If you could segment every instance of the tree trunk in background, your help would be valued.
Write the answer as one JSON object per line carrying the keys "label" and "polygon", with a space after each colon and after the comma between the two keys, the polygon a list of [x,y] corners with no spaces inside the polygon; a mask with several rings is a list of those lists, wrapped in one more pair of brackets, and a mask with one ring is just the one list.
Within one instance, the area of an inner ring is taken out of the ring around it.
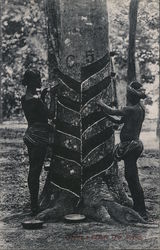
{"label": "tree trunk in background", "polygon": [[[120,205],[115,202],[128,205],[129,201],[123,189],[123,185],[118,176],[118,166],[113,162],[114,134],[113,125],[106,117],[96,102],[102,97],[108,105],[115,101],[112,96],[115,96],[113,84],[111,76],[111,68],[108,37],[108,15],[107,11],[106,0],[85,0],[81,1],[77,0],[48,0],[47,7],[48,18],[49,52],[48,58],[49,62],[49,75],[50,81],[55,80],[58,84],[58,90],[56,99],[55,140],[51,165],[43,192],[42,192],[40,204],[44,211],[39,214],[37,218],[45,220],[49,219],[56,220],[69,213],[81,212],[99,221],[107,221],[108,217],[108,212],[116,219],[120,221],[126,222],[126,218],[125,214],[128,208]],[[133,213],[135,217],[135,212],[130,209]]]}
{"label": "tree trunk in background", "polygon": [[[159,100],[158,104],[159,110],[158,114],[157,127],[156,132],[158,139],[160,135],[160,82],[159,84]],[[160,145],[159,144],[159,146],[160,146]]]}
{"label": "tree trunk in background", "polygon": [[135,46],[136,36],[137,18],[138,8],[139,0],[131,0],[130,4],[129,15],[129,41],[128,58],[128,72],[127,70],[128,83],[136,79],[136,69],[135,56],[135,52],[136,44]]}
{"label": "tree trunk in background", "polygon": [[3,120],[2,109],[2,84],[1,80],[2,66],[2,26],[1,22],[2,12],[2,1],[0,4],[0,122],[1,124]]}

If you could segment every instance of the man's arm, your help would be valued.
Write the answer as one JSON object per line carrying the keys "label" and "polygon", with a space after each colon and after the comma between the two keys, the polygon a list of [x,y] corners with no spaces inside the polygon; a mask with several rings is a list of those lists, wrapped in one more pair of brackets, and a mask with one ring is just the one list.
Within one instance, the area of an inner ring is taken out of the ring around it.
{"label": "man's arm", "polygon": [[51,121],[55,121],[56,117],[57,102],[57,98],[59,90],[59,84],[57,84],[53,86],[50,90],[50,99],[51,97],[50,101],[49,116],[50,116],[49,118],[53,120]]}
{"label": "man's arm", "polygon": [[122,111],[124,110],[114,109],[105,104],[101,98],[98,103],[102,108],[104,112],[108,115],[112,115],[123,116],[126,114]]}
{"label": "man's arm", "polygon": [[117,119],[112,116],[108,114],[106,114],[107,118],[112,122],[119,125],[123,123],[124,123],[124,120],[122,116],[120,119]]}
{"label": "man's arm", "polygon": [[[48,116],[48,119],[52,119],[53,121],[55,119],[56,105],[56,97],[58,90],[58,84],[54,85],[52,88],[48,89],[50,88],[46,88],[42,91],[41,96],[41,101],[46,112]],[[50,104],[48,109],[46,102],[45,104],[45,97],[47,93],[50,93]]]}

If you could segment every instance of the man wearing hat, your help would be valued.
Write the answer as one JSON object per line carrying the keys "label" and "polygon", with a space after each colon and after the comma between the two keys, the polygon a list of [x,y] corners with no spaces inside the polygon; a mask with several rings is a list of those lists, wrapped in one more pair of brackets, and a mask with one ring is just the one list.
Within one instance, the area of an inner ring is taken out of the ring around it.
{"label": "man wearing hat", "polygon": [[137,165],[137,161],[141,154],[143,150],[143,145],[139,138],[141,130],[145,115],[145,111],[143,106],[139,100],[147,98],[141,85],[138,81],[133,81],[127,88],[127,106],[120,110],[118,109],[114,109],[105,104],[102,99],[99,102],[99,104],[108,117],[111,115],[120,116],[122,120],[117,120],[112,117],[111,116],[111,120],[117,123],[124,123],[120,133],[120,142],[115,148],[114,155],[115,161],[124,160],[125,170],[125,177],[128,183],[131,194],[133,201],[133,209],[139,213],[147,221],[146,207],[145,209],[144,194],[139,179]]}

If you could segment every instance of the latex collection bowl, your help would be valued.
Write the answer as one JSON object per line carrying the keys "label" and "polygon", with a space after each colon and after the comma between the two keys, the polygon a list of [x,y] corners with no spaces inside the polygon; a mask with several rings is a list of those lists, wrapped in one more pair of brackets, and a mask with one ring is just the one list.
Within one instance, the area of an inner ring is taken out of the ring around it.
{"label": "latex collection bowl", "polygon": [[74,223],[75,221],[75,223],[78,222],[84,221],[86,219],[85,215],[79,214],[69,214],[64,216],[65,221]]}
{"label": "latex collection bowl", "polygon": [[37,220],[33,219],[35,220],[30,220],[22,222],[22,225],[24,229],[40,229],[44,226],[43,225],[44,222],[40,220]]}

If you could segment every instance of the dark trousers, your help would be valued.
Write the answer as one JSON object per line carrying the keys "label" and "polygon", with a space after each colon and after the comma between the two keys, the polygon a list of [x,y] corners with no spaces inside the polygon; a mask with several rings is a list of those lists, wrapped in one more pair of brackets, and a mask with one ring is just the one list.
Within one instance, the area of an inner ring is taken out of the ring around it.
{"label": "dark trousers", "polygon": [[38,208],[38,203],[39,185],[39,180],[43,164],[45,159],[46,151],[47,147],[42,147],[27,145],[29,157],[29,163],[30,165],[28,177],[28,185],[30,194],[31,204],[31,209],[33,210]]}
{"label": "dark trousers", "polygon": [[142,188],[139,179],[137,165],[137,160],[139,157],[142,151],[137,149],[138,150],[133,151],[125,156],[124,160],[125,170],[125,177],[128,183],[128,187],[129,187],[134,204],[134,206],[133,208],[138,212],[143,213],[146,211],[145,206],[143,189]]}

